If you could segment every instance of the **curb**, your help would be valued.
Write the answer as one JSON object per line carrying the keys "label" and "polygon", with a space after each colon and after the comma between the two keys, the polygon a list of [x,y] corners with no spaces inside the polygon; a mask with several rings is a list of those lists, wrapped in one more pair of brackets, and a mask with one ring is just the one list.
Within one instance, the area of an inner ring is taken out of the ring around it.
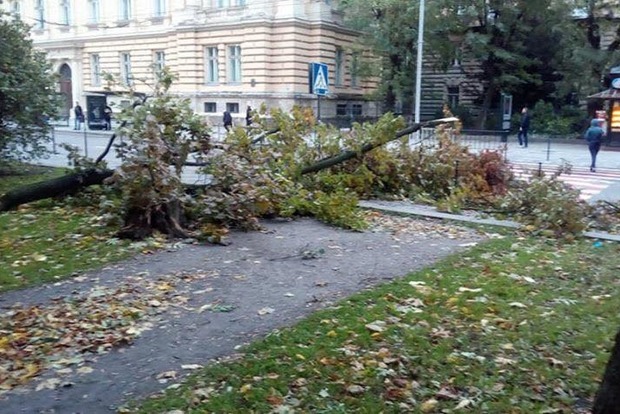
{"label": "curb", "polygon": [[[515,229],[516,230],[523,226],[517,222],[506,220],[488,219],[440,212],[432,207],[411,204],[405,205],[387,201],[379,201],[359,200],[358,207],[366,209],[383,211],[384,212],[441,219],[450,220],[474,224],[496,226]],[[591,231],[583,232],[583,236],[588,238],[607,241],[620,242],[620,235],[611,234],[606,232]]]}

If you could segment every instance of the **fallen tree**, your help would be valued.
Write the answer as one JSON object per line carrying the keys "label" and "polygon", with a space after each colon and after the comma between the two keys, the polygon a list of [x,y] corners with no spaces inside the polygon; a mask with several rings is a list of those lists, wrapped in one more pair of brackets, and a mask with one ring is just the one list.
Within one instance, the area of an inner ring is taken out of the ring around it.
{"label": "fallen tree", "polygon": [[[28,185],[8,192],[0,198],[0,212],[12,210],[23,204],[49,198],[59,197],[75,193],[89,186],[102,184],[105,179],[112,177],[115,171],[93,167],[60,177]],[[302,169],[301,174],[307,174],[319,171],[337,165],[364,154],[387,143],[416,132],[422,128],[445,123],[457,121],[457,118],[445,118],[431,121],[420,124],[415,124],[399,131],[396,135],[381,142],[370,143],[363,145],[360,151],[344,150],[338,155],[326,158]],[[95,161],[94,166],[99,165],[109,151],[117,135],[113,134],[109,140],[105,150]],[[259,142],[267,136],[278,132],[280,128],[273,128],[252,139],[253,144]],[[155,219],[151,217],[145,217],[138,220],[131,220],[143,224],[155,222],[167,222],[163,219]],[[176,229],[172,232],[179,235],[178,216],[168,225],[172,229]],[[184,166],[206,166],[206,162],[185,162]],[[170,209],[166,208],[158,211],[154,217],[159,217],[162,212],[166,212]]]}
{"label": "fallen tree", "polygon": [[105,179],[112,176],[113,171],[106,169],[98,169],[92,168],[52,179],[36,183],[12,190],[0,197],[0,211],[7,211],[12,210],[21,205],[39,200],[67,195],[74,194],[89,186],[102,184]]}
{"label": "fallen tree", "polygon": [[[0,212],[13,209],[24,203],[75,193],[92,185],[105,184],[116,190],[116,211],[123,223],[117,235],[124,238],[142,239],[157,231],[176,238],[216,234],[226,227],[257,228],[257,218],[266,215],[311,214],[329,221],[333,219],[345,226],[357,227],[355,220],[357,199],[355,194],[329,190],[337,181],[331,183],[309,180],[308,174],[346,163],[356,157],[359,163],[366,153],[427,126],[456,121],[456,118],[446,118],[406,127],[402,118],[388,114],[376,123],[357,124],[347,134],[327,125],[318,125],[310,109],[297,107],[290,111],[272,110],[268,116],[259,116],[252,137],[240,129],[228,135],[223,142],[212,145],[208,126],[191,109],[187,101],[180,100],[167,93],[169,78],[163,76],[161,85],[147,101],[146,96],[121,113],[121,127],[116,131],[125,138],[115,149],[123,163],[113,171],[105,167],[103,160],[112,148],[117,134],[112,135],[104,151],[94,161],[83,159],[75,152],[69,155],[79,170],[65,176],[16,189],[0,197]],[[201,190],[193,185],[190,193],[180,179],[185,166],[200,166],[199,172],[210,179]],[[197,154],[196,160],[188,161],[189,154]],[[355,169],[357,164],[352,164],[344,169]],[[267,112],[264,107],[259,115]]]}

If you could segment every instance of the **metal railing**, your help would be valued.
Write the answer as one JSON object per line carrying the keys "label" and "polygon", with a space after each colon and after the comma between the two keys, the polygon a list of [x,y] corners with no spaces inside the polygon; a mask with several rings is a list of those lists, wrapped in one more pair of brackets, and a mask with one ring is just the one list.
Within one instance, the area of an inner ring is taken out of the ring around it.
{"label": "metal railing", "polygon": [[[504,131],[480,130],[462,130],[459,134],[451,133],[450,137],[453,141],[457,142],[466,147],[473,152],[480,152],[484,150],[488,150],[499,151],[505,155],[507,150],[507,139],[508,133]],[[418,133],[411,134],[409,138],[410,145],[415,146],[421,146],[433,148],[439,146],[439,141],[436,135],[435,128],[424,128]]]}

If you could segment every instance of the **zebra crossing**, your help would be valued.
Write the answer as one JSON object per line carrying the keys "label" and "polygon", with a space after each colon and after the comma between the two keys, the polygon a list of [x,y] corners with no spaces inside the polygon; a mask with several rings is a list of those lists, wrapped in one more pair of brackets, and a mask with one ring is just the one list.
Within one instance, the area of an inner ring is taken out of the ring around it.
{"label": "zebra crossing", "polygon": [[[620,170],[614,169],[597,169],[596,172],[591,172],[589,168],[579,167],[572,167],[570,173],[563,173],[557,178],[571,187],[580,191],[580,199],[587,201],[612,185],[620,182]],[[512,164],[511,168],[516,179],[525,179],[538,175],[542,172],[546,175],[551,174],[557,171],[557,166],[553,165],[525,164]],[[617,197],[620,199],[620,192]]]}

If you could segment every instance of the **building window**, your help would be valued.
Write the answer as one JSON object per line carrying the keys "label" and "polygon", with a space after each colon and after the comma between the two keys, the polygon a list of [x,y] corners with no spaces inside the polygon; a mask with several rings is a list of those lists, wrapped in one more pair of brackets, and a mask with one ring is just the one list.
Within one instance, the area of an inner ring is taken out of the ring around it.
{"label": "building window", "polygon": [[100,17],[100,11],[99,0],[89,0],[88,3],[88,8],[89,14],[88,19],[90,24],[94,24],[99,23]]}
{"label": "building window", "polygon": [[35,28],[38,29],[44,29],[45,27],[45,17],[44,0],[36,0],[35,3],[35,21],[36,19]]}
{"label": "building window", "polygon": [[120,0],[120,13],[119,20],[129,20],[132,18],[131,7],[131,0]]}
{"label": "building window", "polygon": [[226,103],[226,110],[230,113],[239,113],[239,104],[237,103]]}
{"label": "building window", "polygon": [[218,70],[219,72],[218,53],[218,47],[207,47],[205,50],[206,65],[205,82],[208,84],[217,84],[219,81],[219,77]]}
{"label": "building window", "polygon": [[353,104],[352,107],[352,112],[351,112],[353,116],[362,116],[363,112],[363,109],[362,104]]}
{"label": "building window", "polygon": [[91,57],[91,82],[92,86],[100,86],[101,84],[101,77],[100,60],[100,56],[97,54],[92,54]]}
{"label": "building window", "polygon": [[342,48],[337,48],[335,54],[335,71],[334,75],[335,77],[334,82],[335,86],[341,86],[342,84],[343,63],[344,59],[344,52]]}
{"label": "building window", "polygon": [[241,59],[241,46],[237,45],[228,46],[228,83],[240,83],[242,78]]}
{"label": "building window", "polygon": [[128,53],[121,53],[121,78],[122,82],[126,85],[132,85],[131,60],[131,55]]}
{"label": "building window", "polygon": [[159,77],[163,71],[165,67],[165,52],[163,51],[155,51],[154,56],[154,69],[156,77]]}
{"label": "building window", "polygon": [[353,52],[355,53],[352,53],[351,62],[351,85],[352,87],[356,87],[358,86],[358,82],[359,60],[359,55],[357,52]]}
{"label": "building window", "polygon": [[459,100],[460,90],[459,86],[451,86],[447,87],[447,102],[450,108],[452,109],[456,108],[459,104]]}
{"label": "building window", "polygon": [[217,106],[216,102],[204,102],[204,112],[209,113],[217,113]]}
{"label": "building window", "polygon": [[245,6],[246,4],[246,0],[212,0],[212,7],[219,8],[236,7]]}
{"label": "building window", "polygon": [[460,67],[462,62],[462,53],[460,48],[456,48],[454,52],[453,62],[453,66],[456,67]]}
{"label": "building window", "polygon": [[336,112],[337,116],[346,116],[347,114],[347,104],[344,104],[340,103],[342,104],[337,104],[336,108]]}
{"label": "building window", "polygon": [[154,17],[162,17],[166,13],[165,0],[153,0],[154,2],[154,8],[153,13]]}
{"label": "building window", "polygon": [[68,0],[60,0],[60,23],[68,26],[70,23],[70,1]]}
{"label": "building window", "polygon": [[18,21],[21,17],[21,5],[19,1],[14,1],[11,3],[11,7],[10,9],[14,19]]}

